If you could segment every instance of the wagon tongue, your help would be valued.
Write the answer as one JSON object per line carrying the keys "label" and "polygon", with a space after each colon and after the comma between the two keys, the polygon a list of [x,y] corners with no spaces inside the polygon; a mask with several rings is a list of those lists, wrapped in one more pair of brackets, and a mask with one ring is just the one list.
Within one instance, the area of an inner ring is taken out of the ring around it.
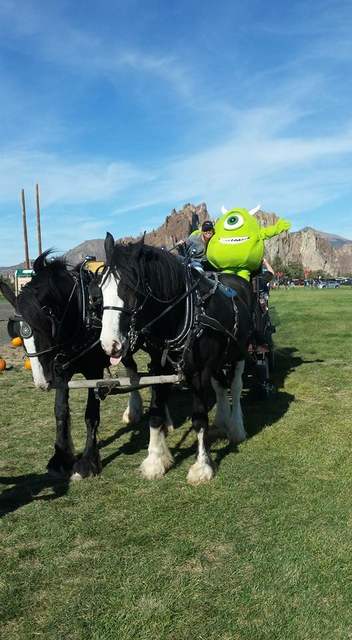
{"label": "wagon tongue", "polygon": [[121,356],[119,357],[110,357],[110,361],[111,365],[118,365],[120,362],[122,358]]}

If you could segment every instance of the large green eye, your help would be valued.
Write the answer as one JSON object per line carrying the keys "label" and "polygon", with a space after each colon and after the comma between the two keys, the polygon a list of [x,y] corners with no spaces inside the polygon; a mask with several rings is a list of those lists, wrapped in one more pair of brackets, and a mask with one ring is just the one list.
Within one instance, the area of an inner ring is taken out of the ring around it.
{"label": "large green eye", "polygon": [[224,228],[229,230],[233,230],[239,228],[243,225],[244,221],[242,216],[238,214],[232,214],[225,220],[224,224]]}

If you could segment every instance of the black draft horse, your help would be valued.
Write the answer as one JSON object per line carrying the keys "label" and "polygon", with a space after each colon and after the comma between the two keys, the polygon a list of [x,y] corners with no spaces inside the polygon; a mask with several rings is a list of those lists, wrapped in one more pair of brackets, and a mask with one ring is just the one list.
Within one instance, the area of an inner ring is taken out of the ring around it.
{"label": "black draft horse", "polygon": [[[218,279],[211,280],[163,249],[145,245],[143,241],[125,245],[115,244],[112,235],[108,233],[105,242],[107,268],[102,278],[103,312],[101,343],[106,353],[119,359],[125,356],[137,340],[144,341],[144,347],[151,357],[151,367],[154,374],[182,371],[193,393],[192,425],[198,435],[198,447],[196,461],[189,469],[188,482],[195,484],[209,480],[214,476],[214,468],[210,455],[208,431],[208,404],[211,385],[216,392],[217,404],[215,424],[225,431],[230,441],[237,443],[246,439],[240,403],[242,376],[251,328],[251,291],[248,283],[243,278],[219,274]],[[168,390],[166,385],[154,385],[150,415],[150,439],[147,457],[141,465],[142,474],[148,479],[161,478],[171,466],[173,461],[165,439],[165,406]],[[232,397],[232,409],[229,402],[227,391],[230,386]]]}
{"label": "black draft horse", "polygon": [[[13,331],[23,337],[25,350],[30,359],[34,383],[36,387],[46,391],[55,388],[55,407],[56,429],[55,452],[47,464],[48,473],[58,476],[71,476],[75,479],[96,475],[102,470],[97,440],[97,431],[100,420],[100,400],[96,398],[93,389],[89,389],[85,414],[87,432],[86,445],[81,456],[75,457],[71,436],[68,382],[75,373],[81,373],[87,378],[103,378],[104,368],[109,366],[109,358],[102,350],[99,341],[100,327],[93,325],[87,309],[89,297],[88,287],[92,284],[92,276],[85,270],[78,268],[70,270],[63,258],[48,260],[49,250],[40,255],[33,264],[34,275],[30,282],[25,285],[18,296],[1,280],[0,289],[15,310]],[[135,390],[129,397],[129,402],[122,421],[130,424],[139,421],[142,413],[142,405],[139,393]],[[133,375],[137,369],[131,355],[123,362],[129,374]],[[99,325],[99,318],[95,318],[97,325]]]}

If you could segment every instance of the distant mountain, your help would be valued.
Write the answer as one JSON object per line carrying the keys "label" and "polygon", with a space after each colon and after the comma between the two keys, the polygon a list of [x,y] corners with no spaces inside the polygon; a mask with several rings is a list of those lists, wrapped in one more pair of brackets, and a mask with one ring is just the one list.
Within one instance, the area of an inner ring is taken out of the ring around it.
{"label": "distant mountain", "polygon": [[[266,241],[266,254],[270,262],[278,255],[285,264],[294,261],[302,262],[305,268],[313,271],[321,269],[334,276],[352,274],[352,241],[335,234],[331,234],[317,230],[311,227],[306,227],[299,231],[282,234]],[[199,225],[206,219],[211,219],[205,203],[195,205],[188,203],[179,211],[173,209],[161,226],[145,235],[146,243],[158,246],[163,246],[169,249],[175,245],[178,240],[186,238],[190,232],[192,221],[198,220]],[[70,265],[75,265],[82,261],[87,255],[92,255],[98,260],[105,260],[104,239],[96,239],[83,242],[66,253],[65,256]],[[273,224],[278,218],[275,213],[260,211],[255,215],[263,226]],[[23,264],[12,267],[0,267],[0,274],[12,274],[16,268],[24,267]],[[120,242],[132,241],[138,239],[132,237],[114,238]]]}
{"label": "distant mountain", "polygon": [[338,248],[342,247],[343,245],[351,243],[352,241],[338,235],[331,234],[317,230],[311,227],[305,227],[301,230],[304,231],[312,231],[317,235],[326,239],[333,247]]}
{"label": "distant mountain", "polygon": [[[273,261],[275,256],[279,256],[284,264],[291,262],[301,262],[306,270],[315,271],[322,270],[333,276],[343,275],[352,273],[352,242],[339,236],[318,231],[310,227],[306,227],[298,232],[285,233],[266,241],[266,254],[270,262]],[[278,217],[260,212],[257,216],[264,225],[273,223]]]}
{"label": "distant mountain", "polygon": [[68,251],[65,255],[66,260],[70,265],[74,266],[80,263],[87,256],[94,256],[99,262],[100,260],[105,261],[104,239],[96,239],[94,240],[89,240],[82,243],[76,247]]}
{"label": "distant mountain", "polygon": [[[0,267],[0,275],[5,276],[12,276],[17,269],[21,269],[25,268],[25,263],[23,262],[16,265],[11,266],[7,267]],[[31,261],[31,265],[32,263],[34,261]]]}
{"label": "distant mountain", "polygon": [[[200,224],[206,219],[210,219],[205,202],[198,205],[186,204],[181,211],[177,212],[174,208],[166,218],[164,223],[157,229],[145,234],[145,243],[156,246],[163,246],[169,249],[179,240],[188,237],[192,222],[192,218],[196,218]],[[65,254],[67,259],[70,264],[77,264],[87,255],[91,255],[95,256],[97,260],[105,260],[104,240],[90,240],[79,245]],[[137,237],[123,237],[114,239],[124,243],[137,240]]]}

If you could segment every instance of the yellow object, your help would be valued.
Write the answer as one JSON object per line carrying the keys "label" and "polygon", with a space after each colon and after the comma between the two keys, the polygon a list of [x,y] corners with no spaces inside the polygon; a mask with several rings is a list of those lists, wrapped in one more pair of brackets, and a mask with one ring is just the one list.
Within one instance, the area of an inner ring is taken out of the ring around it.
{"label": "yellow object", "polygon": [[0,372],[4,371],[6,368],[6,361],[2,358],[0,358]]}
{"label": "yellow object", "polygon": [[30,360],[29,358],[25,358],[24,363],[24,368],[29,370],[31,369],[31,365]]}
{"label": "yellow object", "polygon": [[23,345],[23,341],[21,337],[13,337],[11,341],[11,345],[14,347],[18,347]]}
{"label": "yellow object", "polygon": [[85,262],[84,268],[94,273],[99,269],[100,269],[104,266],[104,262],[102,261],[92,260]]}

